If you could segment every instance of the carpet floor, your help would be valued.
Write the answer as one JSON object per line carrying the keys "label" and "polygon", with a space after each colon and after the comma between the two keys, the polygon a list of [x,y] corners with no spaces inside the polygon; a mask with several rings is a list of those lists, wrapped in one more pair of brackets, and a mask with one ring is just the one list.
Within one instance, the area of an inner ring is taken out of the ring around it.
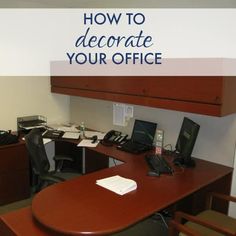
{"label": "carpet floor", "polygon": [[12,203],[6,205],[0,206],[0,215],[4,214],[8,212],[12,211],[25,207],[30,206],[32,201],[32,198],[28,198],[30,199],[27,199],[19,201]]}

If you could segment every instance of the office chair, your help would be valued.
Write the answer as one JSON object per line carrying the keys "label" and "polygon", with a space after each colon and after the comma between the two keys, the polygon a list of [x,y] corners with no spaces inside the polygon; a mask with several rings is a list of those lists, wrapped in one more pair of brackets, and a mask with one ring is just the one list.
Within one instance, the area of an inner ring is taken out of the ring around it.
{"label": "office chair", "polygon": [[[191,215],[181,212],[176,212],[175,219],[170,222],[169,233],[170,236],[173,236],[178,234],[182,236],[188,235],[193,236],[225,236],[223,235],[232,236],[236,236],[236,219],[231,217],[227,215],[216,211],[212,209],[212,204],[213,198],[220,199],[225,201],[229,201],[236,202],[236,197],[226,195],[217,193],[209,193],[207,200],[207,209],[195,216]],[[187,220],[188,223],[182,224],[182,219]]]}
{"label": "office chair", "polygon": [[46,187],[52,184],[64,181],[67,179],[73,178],[80,175],[79,173],[68,173],[60,172],[60,168],[63,166],[63,162],[66,161],[73,161],[73,158],[72,158],[68,156],[62,156],[58,155],[54,157],[54,159],[58,164],[56,165],[56,169],[57,170],[49,172],[50,165],[46,152],[45,147],[43,141],[42,135],[39,129],[32,129],[25,137],[25,141],[26,145],[30,158],[33,174],[37,176],[38,178],[38,183],[36,186],[35,192],[37,192]]}

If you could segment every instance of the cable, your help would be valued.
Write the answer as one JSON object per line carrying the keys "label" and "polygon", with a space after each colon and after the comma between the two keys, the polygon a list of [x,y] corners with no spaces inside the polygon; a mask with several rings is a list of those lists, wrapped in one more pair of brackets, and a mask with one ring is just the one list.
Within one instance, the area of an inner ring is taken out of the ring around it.
{"label": "cable", "polygon": [[167,224],[165,219],[161,213],[157,212],[153,215],[156,216],[160,217],[161,220],[166,228],[167,230],[168,228],[168,224]]}
{"label": "cable", "polygon": [[[163,148],[167,151],[171,151],[172,152],[173,151],[172,146],[171,144],[166,144]],[[169,146],[170,148],[170,150],[165,149]]]}
{"label": "cable", "polygon": [[114,158],[112,158],[114,164],[116,167],[117,164]]}

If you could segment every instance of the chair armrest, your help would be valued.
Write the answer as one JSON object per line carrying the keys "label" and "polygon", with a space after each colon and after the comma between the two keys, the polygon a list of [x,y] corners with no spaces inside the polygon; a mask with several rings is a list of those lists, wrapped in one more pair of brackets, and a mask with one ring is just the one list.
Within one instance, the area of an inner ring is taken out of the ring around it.
{"label": "chair armrest", "polygon": [[74,159],[72,157],[65,155],[55,155],[53,159],[56,161],[65,161],[63,160],[67,161],[71,161],[71,163]]}
{"label": "chair armrest", "polygon": [[207,198],[206,207],[207,209],[211,209],[212,208],[212,204],[213,198],[216,198],[227,201],[230,202],[228,201],[236,202],[236,197],[227,195],[220,193],[219,193],[212,192],[208,194]]}
{"label": "chair armrest", "polygon": [[175,216],[175,220],[180,224],[183,218],[187,220],[195,223],[206,227],[223,234],[229,236],[235,236],[235,233],[225,228],[221,228],[213,223],[211,222],[200,219],[198,217],[194,216],[181,212],[176,212]]}
{"label": "chair armrest", "polygon": [[189,236],[200,236],[199,233],[196,232],[192,229],[184,225],[179,222],[178,222],[175,220],[171,220],[169,223],[169,228],[168,235],[171,236],[177,236],[179,232],[181,232]]}
{"label": "chair armrest", "polygon": [[57,183],[65,181],[65,179],[57,176],[48,175],[44,175],[39,177],[41,178],[41,179],[45,181],[54,182],[52,183]]}

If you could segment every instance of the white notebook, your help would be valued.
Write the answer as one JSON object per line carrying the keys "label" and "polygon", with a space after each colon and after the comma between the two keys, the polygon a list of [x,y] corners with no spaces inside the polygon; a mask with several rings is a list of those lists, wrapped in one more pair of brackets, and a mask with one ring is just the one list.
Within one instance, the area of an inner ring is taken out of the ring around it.
{"label": "white notebook", "polygon": [[122,177],[118,175],[117,175],[115,176],[114,176],[102,179],[96,181],[96,184],[103,187],[120,195],[123,195],[127,193],[136,189],[137,187],[137,183],[133,180]]}

